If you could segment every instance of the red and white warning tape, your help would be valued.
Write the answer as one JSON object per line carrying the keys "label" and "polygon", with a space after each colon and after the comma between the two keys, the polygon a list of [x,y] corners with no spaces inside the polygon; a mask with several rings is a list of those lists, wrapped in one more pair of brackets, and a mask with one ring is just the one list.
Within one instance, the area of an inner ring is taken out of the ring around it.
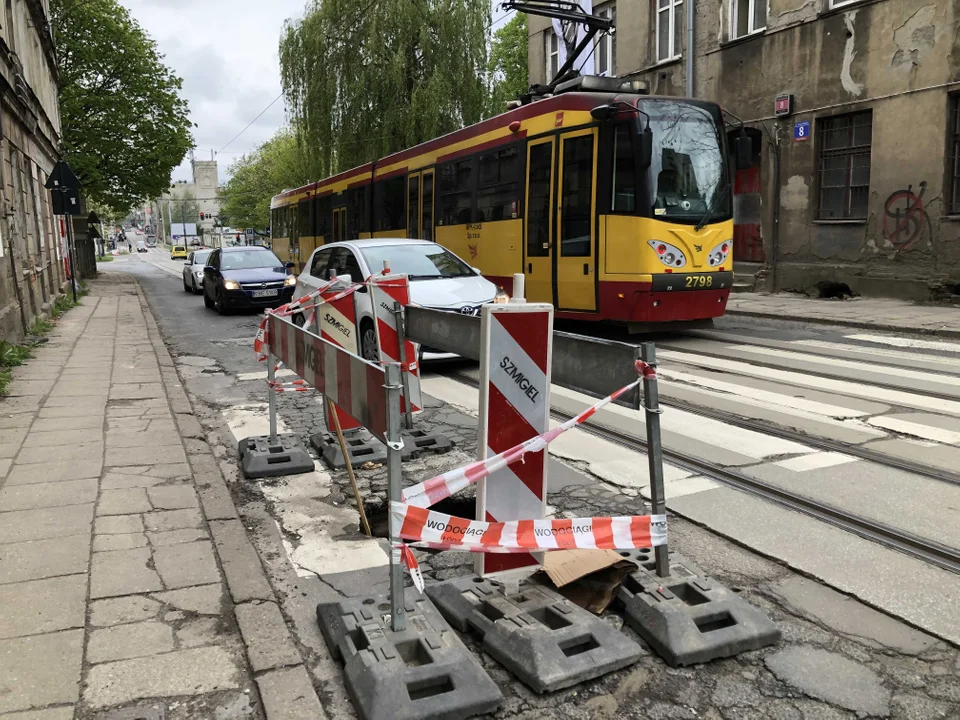
{"label": "red and white warning tape", "polygon": [[656,379],[656,368],[642,361],[636,361],[636,370],[642,377],[620,389],[556,428],[516,446],[500,454],[433,478],[403,491],[402,502],[390,502],[393,527],[400,527],[399,537],[411,542],[398,545],[402,562],[407,568],[417,589],[423,592],[423,577],[411,546],[434,549],[492,553],[530,552],[572,548],[620,550],[658,546],[667,543],[667,523],[665,515],[608,517],[597,518],[522,520],[507,522],[489,522],[459,518],[428,510],[430,506],[506,466],[523,459],[526,453],[543,451],[556,437],[587,420],[598,411],[647,379]]}
{"label": "red and white warning tape", "polygon": [[528,453],[541,451],[557,437],[572,428],[584,423],[598,411],[641,383],[644,378],[656,377],[656,372],[654,367],[642,361],[636,361],[636,368],[641,377],[636,381],[620,389],[574,417],[549,431],[515,446],[501,453],[440,475],[403,490],[400,498],[404,503],[418,507],[429,507],[487,476],[523,458]]}

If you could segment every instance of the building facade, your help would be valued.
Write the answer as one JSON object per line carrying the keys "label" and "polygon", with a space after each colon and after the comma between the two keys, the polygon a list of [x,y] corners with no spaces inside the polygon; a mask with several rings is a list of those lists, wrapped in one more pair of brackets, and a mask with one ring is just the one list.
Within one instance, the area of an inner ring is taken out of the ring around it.
{"label": "building facade", "polygon": [[58,100],[58,76],[47,0],[5,0],[0,20],[0,176],[0,206],[4,212],[0,224],[0,338],[13,342],[23,337],[36,317],[49,308],[49,304],[61,290],[65,280],[61,221],[53,216],[50,194],[43,186],[58,157],[61,127]]}
{"label": "building facade", "polygon": [[[960,52],[960,0],[712,0],[694,4],[691,24],[687,0],[620,0],[593,4],[593,11],[615,18],[616,35],[600,39],[594,50],[594,67],[612,75],[646,81],[650,94],[694,96],[719,102],[730,116],[729,135],[739,134],[738,118],[753,141],[756,167],[734,169],[737,275],[760,288],[814,292],[845,283],[856,293],[928,300],[960,296]],[[557,35],[547,19],[528,17],[530,82],[544,83],[556,69]],[[691,29],[694,52],[688,50]]]}
{"label": "building facade", "polygon": [[[162,214],[167,227],[172,217],[174,222],[196,223],[199,231],[202,227],[204,236],[213,236],[215,224],[214,218],[218,217],[220,212],[218,165],[217,160],[203,161],[191,158],[192,181],[188,182],[183,181],[175,183],[159,200],[159,209],[155,203],[151,209],[151,214]],[[189,208],[188,217],[181,218],[181,213],[177,210],[178,202]],[[202,212],[204,219],[199,218]]]}

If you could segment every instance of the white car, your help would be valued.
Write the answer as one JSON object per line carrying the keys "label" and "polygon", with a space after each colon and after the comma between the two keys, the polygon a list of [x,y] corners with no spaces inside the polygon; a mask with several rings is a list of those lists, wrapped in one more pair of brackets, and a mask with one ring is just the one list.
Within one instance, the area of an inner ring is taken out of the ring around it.
{"label": "white car", "polygon": [[[336,277],[345,282],[364,281],[374,273],[383,272],[385,260],[393,274],[405,274],[409,277],[411,302],[424,307],[479,316],[482,304],[509,302],[509,296],[458,257],[434,242],[411,239],[384,239],[380,238],[332,243],[324,245],[314,251],[299,278],[294,295],[295,300]],[[358,292],[356,298],[358,330],[362,357],[372,361],[378,361],[374,313],[370,293]],[[421,359],[430,360],[454,358],[456,354],[421,348]],[[301,324],[305,319],[300,314],[294,320]]]}
{"label": "white car", "polygon": [[185,263],[182,271],[184,291],[199,294],[202,290],[204,274],[203,269],[212,250],[207,249],[190,252]]}

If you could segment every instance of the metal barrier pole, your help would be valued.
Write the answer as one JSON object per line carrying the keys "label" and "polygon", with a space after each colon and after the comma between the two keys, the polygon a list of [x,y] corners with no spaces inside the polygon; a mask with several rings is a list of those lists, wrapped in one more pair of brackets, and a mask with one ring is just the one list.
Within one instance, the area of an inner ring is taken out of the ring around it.
{"label": "metal barrier pole", "polygon": [[[400,391],[402,386],[400,368],[395,365],[385,365],[387,408],[387,428],[386,426],[388,481],[388,502],[399,501],[401,496],[401,450],[403,446],[401,435]],[[399,532],[400,528],[395,526],[394,520],[391,513],[389,524],[389,531],[391,548],[390,557],[390,588],[392,629],[396,632],[406,629],[403,570],[400,561],[400,550],[395,546],[400,543]]]}
{"label": "metal barrier pole", "polygon": [[[652,513],[656,515],[666,514],[660,420],[660,414],[657,382],[656,377],[643,377],[643,401],[645,413]],[[655,548],[656,571],[658,576],[662,578],[669,577],[668,546],[664,544]],[[641,345],[641,359],[650,366],[656,367],[655,343],[646,342]]]}
{"label": "metal barrier pole", "polygon": [[404,425],[407,430],[413,429],[412,408],[410,400],[409,379],[406,367],[407,362],[405,344],[405,333],[403,311],[402,306],[399,302],[395,302],[392,312],[393,313],[397,330],[399,343],[399,360],[401,364],[401,373],[404,401]]}
{"label": "metal barrier pole", "polygon": [[521,273],[517,273],[513,275],[513,293],[510,302],[519,304],[526,302],[525,297],[525,276]]}
{"label": "metal barrier pole", "polygon": [[277,441],[277,421],[276,392],[274,389],[276,359],[271,350],[267,358],[268,401],[269,413],[270,438],[269,438],[271,445]]}

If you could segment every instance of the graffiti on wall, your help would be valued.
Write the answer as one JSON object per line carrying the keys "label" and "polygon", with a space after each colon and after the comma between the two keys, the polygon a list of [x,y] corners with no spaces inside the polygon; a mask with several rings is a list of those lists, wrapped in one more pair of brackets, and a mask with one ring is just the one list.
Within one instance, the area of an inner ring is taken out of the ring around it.
{"label": "graffiti on wall", "polygon": [[926,230],[928,238],[932,240],[932,230],[929,217],[923,205],[923,197],[927,187],[926,180],[919,183],[919,192],[914,192],[911,184],[907,188],[895,191],[885,201],[882,227],[884,236],[899,252],[910,248],[921,238]]}

